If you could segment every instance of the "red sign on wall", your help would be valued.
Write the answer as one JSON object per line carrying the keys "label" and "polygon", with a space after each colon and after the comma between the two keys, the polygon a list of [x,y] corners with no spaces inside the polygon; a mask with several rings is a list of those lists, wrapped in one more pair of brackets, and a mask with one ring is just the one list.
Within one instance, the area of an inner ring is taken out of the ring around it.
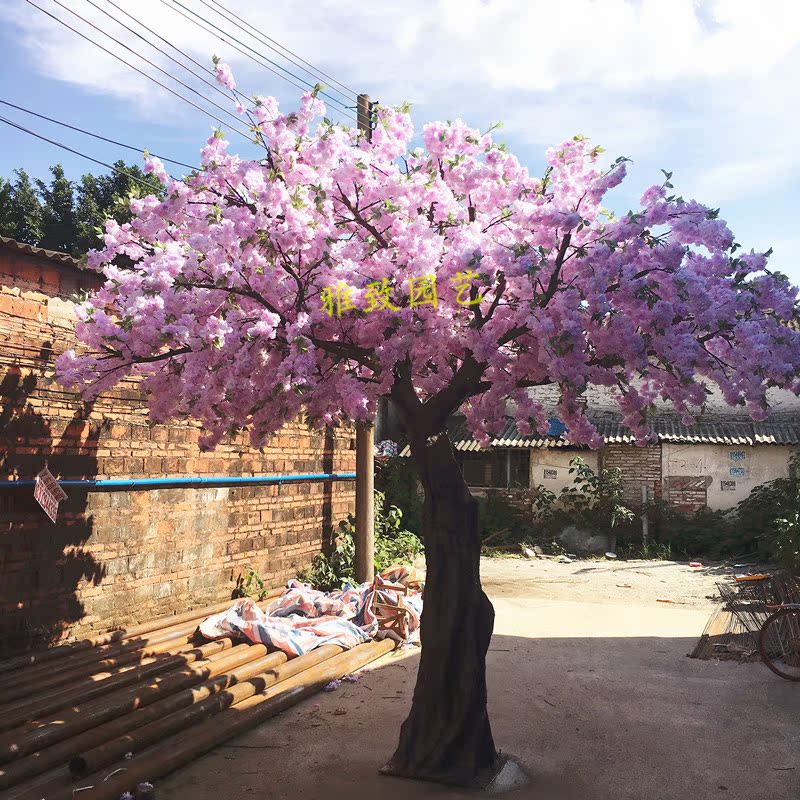
{"label": "red sign on wall", "polygon": [[36,483],[34,493],[34,497],[39,504],[51,520],[52,522],[56,522],[57,514],[59,503],[68,497],[46,466],[36,477]]}

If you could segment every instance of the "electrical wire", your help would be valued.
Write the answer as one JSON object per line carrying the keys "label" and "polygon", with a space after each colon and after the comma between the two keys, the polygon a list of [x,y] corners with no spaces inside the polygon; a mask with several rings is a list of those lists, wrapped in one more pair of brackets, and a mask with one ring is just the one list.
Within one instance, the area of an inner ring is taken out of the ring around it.
{"label": "electrical wire", "polygon": [[[212,31],[179,9],[170,5],[164,0],[159,1],[201,29],[234,48],[255,62],[302,91],[306,91],[310,84],[221,28],[176,0],[176,4],[216,31]],[[179,93],[82,32],[31,0],[26,0],[27,3],[90,43],[217,122],[252,141],[250,135],[222,120],[212,112]],[[194,88],[169,73],[124,43],[57,0],[53,0],[54,3],[165,75],[224,113],[236,119],[233,114]],[[106,168],[148,188],[149,184],[134,176],[107,163],[29,129],[0,115],[0,122]],[[1,99],[0,103],[47,121],[120,147],[141,153],[143,149],[108,138]],[[87,0],[89,4],[136,36],[193,76],[227,97],[221,89],[170,55],[91,0]],[[134,17],[111,0],[105,1],[210,75],[214,73]],[[313,69],[312,65],[270,37],[264,37]],[[153,154],[164,161],[193,170],[197,168],[179,161]],[[225,17],[204,0],[199,1],[228,22],[243,30],[242,26]],[[321,75],[336,83],[354,95],[354,91],[320,70]],[[347,111],[351,108],[322,90],[324,95]],[[253,26],[219,4],[224,11],[254,30]],[[225,37],[231,39],[254,53],[258,59],[231,43]],[[284,56],[294,64],[313,76],[317,74]],[[349,113],[344,115],[356,121],[356,117]],[[302,81],[306,86],[296,83],[292,78]],[[274,47],[267,45],[272,50],[282,56]],[[268,65],[276,67],[280,72]]]}
{"label": "electrical wire", "polygon": [[205,32],[210,34],[216,38],[249,58],[260,66],[264,67],[277,76],[304,92],[309,88],[297,83],[287,78],[279,72],[264,64],[245,51],[233,44],[225,38],[206,27],[179,9],[167,3],[166,0],[158,0],[167,8],[183,17]]}
{"label": "electrical wire", "polygon": [[[146,25],[124,9],[112,0],[105,0],[105,2],[116,9],[130,19],[136,22],[142,28],[163,42],[186,59],[194,64],[201,70],[215,77],[215,74],[207,65],[203,64],[162,36],[156,31]],[[234,93],[241,98],[248,98],[245,94],[235,88]]]}
{"label": "electrical wire", "polygon": [[[200,69],[215,78],[215,73],[210,69],[164,37],[140,21],[112,0],[105,0],[105,2],[130,19],[171,48]],[[211,85],[227,98],[227,94],[216,85],[212,85],[208,80],[176,59],[154,44],[113,15],[96,5],[95,0],[85,0],[90,4],[138,37],[179,66],[205,83]],[[243,101],[250,102],[250,98],[244,93],[234,88],[232,92]],[[187,18],[190,22],[197,23],[189,18],[178,9],[167,6],[172,10]],[[305,87],[293,83],[304,92]],[[213,31],[208,32],[214,35]]]}
{"label": "electrical wire", "polygon": [[[54,3],[86,24],[94,30],[102,34],[120,46],[169,78],[195,94],[202,99],[238,122],[238,117],[226,107],[220,105],[195,88],[181,80],[121,41],[70,8],[59,0],[50,0]],[[216,86],[212,88],[219,89]]]}
{"label": "electrical wire", "polygon": [[[183,17],[201,30],[213,36],[217,39],[245,56],[259,66],[265,69],[299,89],[302,92],[308,92],[308,87],[300,84],[282,74],[263,61],[256,58],[250,53],[233,43],[225,36],[215,31],[187,14],[179,8],[170,5],[164,0],[158,0],[167,8]],[[337,114],[342,113],[337,109],[332,109]]]}
{"label": "electrical wire", "polygon": [[[107,11],[92,0],[84,0],[89,4],[134,35],[178,66],[183,69],[218,93],[222,95],[230,102],[230,97],[218,84],[210,81],[205,77],[183,64],[161,48],[154,44],[145,37]],[[208,71],[213,77],[214,73],[209,70]]]}
{"label": "electrical wire", "polygon": [[[314,85],[286,69],[236,37],[228,31],[224,30],[178,0],[171,0],[178,6],[199,19],[212,28],[253,53],[263,60],[290,76],[295,80],[291,80],[283,75],[279,76],[296,86],[305,92],[309,89],[313,89]],[[336,104],[341,107],[340,113],[351,118],[357,122],[357,118],[351,112],[349,107],[344,103],[323,90],[318,93],[328,98],[331,102]],[[177,11],[173,6],[169,6],[164,0],[160,0],[163,4]],[[262,62],[261,65],[274,72],[275,71]],[[300,81],[303,85],[296,83],[296,81]],[[221,38],[217,33],[217,38]],[[240,48],[235,48],[242,52]],[[252,56],[249,56],[253,61]]]}
{"label": "electrical wire", "polygon": [[37,133],[0,115],[0,121],[10,126],[28,134],[104,167],[133,181],[149,189],[153,189],[152,185],[145,181],[123,170],[118,169],[112,165],[74,149],[62,143]]}
{"label": "electrical wire", "polygon": [[[37,112],[2,99],[0,99],[0,104],[10,107],[39,118],[94,138],[141,154],[144,152],[144,148],[140,148],[114,140]],[[199,172],[199,168],[156,153],[151,154],[163,161],[187,168]]]}
{"label": "electrical wire", "polygon": [[[349,93],[353,99],[357,99],[358,93],[333,77],[315,66],[274,39],[262,33],[254,26],[234,12],[228,9],[218,0],[214,0],[213,6],[205,0],[198,0],[204,5],[222,16],[221,11],[238,21],[235,25],[241,30],[248,32],[252,37],[258,40],[277,53],[316,78],[325,78],[332,84],[336,84],[345,91],[341,94]],[[284,51],[282,54],[277,48]]]}
{"label": "electrical wire", "polygon": [[[123,63],[141,75],[216,121],[223,125],[230,125],[211,112],[187,98],[136,66],[102,45],[90,37],[70,25],[66,22],[30,0],[25,1],[57,22],[78,35],[82,38]],[[231,129],[250,140],[250,136],[231,126]]]}
{"label": "electrical wire", "polygon": [[[50,12],[38,5],[32,0],[24,0],[29,4],[100,49],[113,57],[162,88],[174,95],[196,109],[200,111],[224,126],[229,124],[209,111],[152,76],[102,45]],[[251,141],[251,137],[230,125],[231,130]]]}

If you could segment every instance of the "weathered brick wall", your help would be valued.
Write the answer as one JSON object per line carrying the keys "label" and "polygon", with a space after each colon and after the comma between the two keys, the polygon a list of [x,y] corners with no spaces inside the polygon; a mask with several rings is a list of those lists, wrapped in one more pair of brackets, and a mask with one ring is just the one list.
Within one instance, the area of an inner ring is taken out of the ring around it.
{"label": "weathered brick wall", "polygon": [[[244,566],[252,565],[272,584],[278,584],[308,565],[355,503],[352,481],[220,488],[173,488],[127,491],[92,491],[70,488],[55,525],[50,522],[32,498],[31,489],[0,489],[0,652],[185,609],[229,597]],[[61,478],[99,478],[254,475],[354,471],[355,461],[352,431],[312,432],[300,424],[289,424],[262,449],[250,448],[245,434],[226,439],[214,452],[204,453],[198,448],[199,428],[192,423],[149,425],[144,400],[134,381],[127,381],[88,405],[54,381],[54,358],[74,344],[72,304],[66,299],[80,287],[91,288],[97,277],[71,266],[0,247],[0,480],[34,477],[47,460],[52,473]]]}
{"label": "weathered brick wall", "polygon": [[650,491],[652,497],[659,498],[661,494],[662,467],[661,462],[661,445],[642,447],[626,444],[610,443],[600,451],[601,465],[603,469],[621,468],[624,487],[624,500],[633,507],[642,506],[642,486],[646,486]]}

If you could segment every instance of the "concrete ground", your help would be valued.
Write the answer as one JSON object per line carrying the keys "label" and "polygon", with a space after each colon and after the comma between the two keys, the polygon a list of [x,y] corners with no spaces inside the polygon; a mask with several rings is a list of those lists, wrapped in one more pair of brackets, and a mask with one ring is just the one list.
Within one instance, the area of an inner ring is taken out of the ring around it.
{"label": "concrete ground", "polygon": [[[780,680],[759,663],[701,661],[687,658],[710,615],[715,581],[731,574],[727,569],[692,568],[670,562],[581,561],[566,565],[543,560],[483,559],[484,585],[496,608],[495,633],[488,656],[490,711],[497,746],[517,756],[530,775],[531,784],[509,796],[547,800],[794,800],[800,796],[800,685]],[[428,798],[470,797],[471,793],[380,776],[377,770],[390,756],[411,701],[418,653],[393,654],[372,665],[359,682],[316,696],[156,783],[158,800],[217,800],[254,797],[298,800]]]}

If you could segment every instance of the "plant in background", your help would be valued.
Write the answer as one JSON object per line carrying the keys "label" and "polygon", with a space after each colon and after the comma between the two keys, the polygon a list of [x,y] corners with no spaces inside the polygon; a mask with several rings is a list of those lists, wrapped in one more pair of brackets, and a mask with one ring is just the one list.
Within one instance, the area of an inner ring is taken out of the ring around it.
{"label": "plant in background", "polygon": [[253,597],[260,601],[266,599],[269,590],[265,582],[260,575],[253,567],[246,566],[243,575],[239,577],[236,588],[234,593],[236,597]]}
{"label": "plant in background", "polygon": [[575,457],[570,462],[569,474],[574,475],[573,485],[562,490],[557,499],[578,526],[601,532],[610,532],[621,522],[633,520],[634,512],[623,503],[623,489],[622,472],[619,468],[602,469],[596,474],[581,457]]}
{"label": "plant in background", "polygon": [[795,573],[800,572],[800,452],[795,452],[790,459],[787,477],[774,480],[755,487],[747,498],[740,502],[732,515],[736,529],[751,540],[762,557],[772,560]]}
{"label": "plant in background", "polygon": [[653,527],[653,541],[651,547],[658,545],[668,547],[676,557],[699,558],[718,560],[730,557],[751,555],[755,554],[756,546],[755,539],[734,524],[734,520],[730,512],[725,510],[713,510],[703,506],[690,514],[672,509],[663,499],[648,504],[645,508]]}
{"label": "plant in background", "polygon": [[770,543],[773,556],[776,562],[794,574],[800,573],[800,504],[791,511],[789,516],[779,518],[775,520],[775,529]]}
{"label": "plant in background", "polygon": [[796,572],[800,571],[800,452],[790,458],[788,476],[758,485],[734,509],[716,510],[701,508],[689,514],[673,510],[662,500],[649,504],[647,509],[654,526],[657,543],[667,546],[677,555],[688,557],[704,557],[711,560],[751,557],[761,558]]}
{"label": "plant in background", "polygon": [[375,458],[375,486],[384,496],[384,502],[388,507],[395,506],[401,510],[405,527],[416,534],[422,534],[422,505],[421,488],[418,480],[414,463],[412,459],[395,455]]}
{"label": "plant in background", "polygon": [[[380,573],[394,564],[412,564],[416,557],[424,552],[422,541],[416,534],[405,529],[402,524],[403,512],[395,506],[386,507],[384,494],[376,490],[374,503],[375,555],[375,572]],[[319,553],[314,559],[310,568],[302,574],[301,579],[324,591],[336,590],[348,584],[355,585],[355,517],[349,514],[347,520],[339,523],[339,530],[333,550],[329,553]]]}
{"label": "plant in background", "polygon": [[353,534],[354,526],[349,528],[349,523],[340,522],[338,534],[335,539],[333,548],[328,552],[318,553],[314,558],[310,567],[298,575],[299,579],[322,591],[334,591],[342,588],[347,585],[356,585],[355,574],[355,540]]}

